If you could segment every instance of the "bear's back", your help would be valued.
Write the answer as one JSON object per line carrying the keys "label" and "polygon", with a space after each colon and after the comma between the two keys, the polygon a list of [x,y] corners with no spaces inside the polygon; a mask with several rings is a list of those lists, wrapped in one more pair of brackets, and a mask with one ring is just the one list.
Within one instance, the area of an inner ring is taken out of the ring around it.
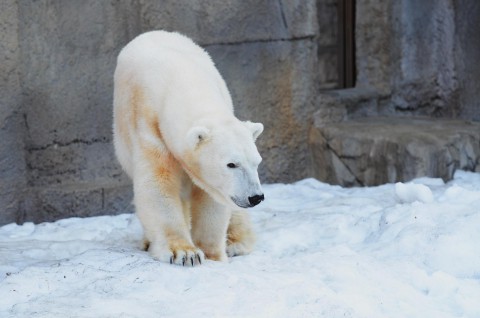
{"label": "bear's back", "polygon": [[118,65],[124,64],[133,66],[137,68],[139,67],[146,71],[150,70],[154,71],[168,67],[178,69],[183,65],[187,64],[191,64],[208,68],[216,69],[209,55],[199,46],[187,37],[175,32],[159,31],[151,31],[138,36],[125,46],[120,53],[118,57]]}
{"label": "bear's back", "polygon": [[205,105],[220,101],[231,112],[233,107],[230,95],[224,81],[207,52],[187,37],[175,32],[159,31],[151,31],[138,36],[129,43],[119,54],[115,77],[131,80],[144,88],[146,97],[155,101],[164,100],[169,97],[184,99],[180,104],[188,104],[187,100]]}

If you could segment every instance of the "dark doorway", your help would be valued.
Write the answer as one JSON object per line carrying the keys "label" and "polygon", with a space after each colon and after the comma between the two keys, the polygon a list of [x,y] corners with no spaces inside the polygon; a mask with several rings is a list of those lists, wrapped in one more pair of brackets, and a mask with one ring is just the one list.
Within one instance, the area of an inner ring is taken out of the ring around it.
{"label": "dark doorway", "polygon": [[355,58],[355,0],[338,0],[338,42],[338,59],[339,81],[339,88],[349,88],[355,86],[356,73]]}

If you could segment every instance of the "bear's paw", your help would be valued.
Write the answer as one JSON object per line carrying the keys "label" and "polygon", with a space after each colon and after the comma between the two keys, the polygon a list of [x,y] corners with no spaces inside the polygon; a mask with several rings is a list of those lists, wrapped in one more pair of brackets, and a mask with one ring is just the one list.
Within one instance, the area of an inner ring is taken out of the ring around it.
{"label": "bear's paw", "polygon": [[148,251],[154,259],[167,263],[178,265],[187,266],[191,266],[200,265],[204,262],[205,258],[203,251],[199,249],[192,245],[183,245],[166,247],[162,244],[150,243]]}
{"label": "bear's paw", "polygon": [[253,249],[253,243],[247,242],[237,242],[235,243],[227,243],[226,252],[228,256],[228,257],[232,257],[237,256],[249,254]]}

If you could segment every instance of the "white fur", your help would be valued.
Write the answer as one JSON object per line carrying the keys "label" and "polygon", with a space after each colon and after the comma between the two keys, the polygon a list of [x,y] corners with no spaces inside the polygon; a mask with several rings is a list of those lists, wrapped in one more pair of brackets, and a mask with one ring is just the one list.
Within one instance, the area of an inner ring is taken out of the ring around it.
{"label": "white fur", "polygon": [[[122,166],[133,181],[136,211],[144,228],[146,241],[150,244],[149,252],[158,260],[180,264],[192,264],[201,262],[205,254],[209,259],[226,260],[226,232],[245,233],[233,239],[237,247],[228,249],[230,254],[243,254],[252,250],[253,236],[248,219],[240,218],[228,227],[232,209],[249,206],[249,197],[262,194],[257,168],[261,160],[254,142],[263,130],[263,124],[239,121],[234,115],[232,101],[224,81],[206,52],[186,37],[179,34],[162,31],[154,31],[140,35],[129,43],[120,53],[114,78],[114,143],[117,156]],[[235,168],[228,168],[228,163],[235,163]]]}

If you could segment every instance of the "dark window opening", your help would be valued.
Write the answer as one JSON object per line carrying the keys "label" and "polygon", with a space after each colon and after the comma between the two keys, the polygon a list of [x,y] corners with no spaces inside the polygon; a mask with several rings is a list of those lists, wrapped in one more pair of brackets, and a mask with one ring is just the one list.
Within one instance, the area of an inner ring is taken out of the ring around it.
{"label": "dark window opening", "polygon": [[355,56],[355,0],[338,0],[338,44],[338,58],[339,88],[350,88],[355,86],[356,73]]}

